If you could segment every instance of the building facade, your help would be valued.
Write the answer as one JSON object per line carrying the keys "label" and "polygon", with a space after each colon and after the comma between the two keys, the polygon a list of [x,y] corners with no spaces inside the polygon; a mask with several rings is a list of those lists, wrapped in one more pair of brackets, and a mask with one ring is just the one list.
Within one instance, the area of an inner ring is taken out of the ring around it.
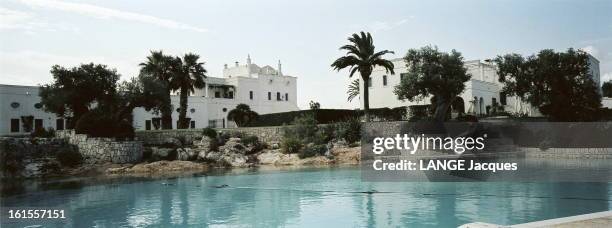
{"label": "building facade", "polygon": [[[282,74],[280,60],[276,69],[268,65],[262,66],[252,63],[248,56],[246,63],[242,65],[237,62],[231,67],[225,65],[222,77],[209,77],[205,79],[206,84],[205,88],[196,90],[188,99],[188,106],[187,117],[191,119],[190,128],[197,128],[211,127],[218,128],[227,128],[236,127],[235,123],[227,120],[227,113],[241,103],[249,105],[252,110],[260,114],[293,111],[299,110],[297,104],[297,77]],[[45,112],[40,104],[39,86],[0,85],[0,135],[8,135],[25,134],[31,132],[36,128],[43,127],[63,130],[67,125],[67,119],[58,117],[54,114]],[[159,129],[160,123],[160,116],[137,107],[133,113],[133,127],[138,130],[152,130]],[[173,123],[173,129],[177,127],[179,100],[178,94],[173,94],[171,98],[174,111],[172,115]]]}
{"label": "building facade", "polygon": [[[216,128],[227,128],[236,127],[235,123],[227,119],[228,112],[233,109],[239,104],[247,104],[251,109],[259,114],[264,114],[299,110],[297,104],[297,78],[282,73],[280,60],[276,69],[268,65],[260,66],[252,62],[250,56],[247,59],[246,64],[242,65],[237,62],[231,67],[225,64],[222,77],[209,77],[205,78],[206,86],[202,89],[197,89],[188,99],[187,117],[191,119],[190,128],[197,128],[211,127]],[[151,130],[158,129],[161,123],[160,116],[138,107],[134,112],[134,127],[139,130]],[[172,103],[175,110],[172,115],[174,129],[177,125],[179,101],[179,95],[171,95]]]}
{"label": "building facade", "polygon": [[50,113],[44,111],[42,105],[40,104],[39,87],[35,86],[4,85],[0,85],[0,135],[23,134],[31,132],[36,128],[51,128],[63,130],[67,124],[67,120]]}
{"label": "building facade", "polygon": [[[497,68],[491,61],[472,60],[464,62],[469,74],[471,74],[471,79],[465,82],[465,89],[459,96],[458,102],[463,104],[463,112],[478,115],[485,115],[492,112],[492,106],[503,107],[503,111],[511,113],[522,113],[531,116],[540,116],[538,109],[515,97],[505,96],[502,92],[503,84],[498,81]],[[395,74],[391,75],[383,68],[377,67],[373,70],[368,87],[369,91],[369,100],[370,108],[385,108],[406,107],[414,105],[425,105],[430,104],[430,97],[417,101],[399,100],[393,91],[395,86],[399,85],[402,77],[406,76],[408,69],[402,58],[391,59],[395,67]],[[600,85],[599,61],[593,57],[589,55],[590,72],[596,85]],[[363,86],[360,87],[360,94],[363,94]],[[363,108],[363,100],[361,100],[361,108]],[[360,78],[360,85],[364,83]]]}

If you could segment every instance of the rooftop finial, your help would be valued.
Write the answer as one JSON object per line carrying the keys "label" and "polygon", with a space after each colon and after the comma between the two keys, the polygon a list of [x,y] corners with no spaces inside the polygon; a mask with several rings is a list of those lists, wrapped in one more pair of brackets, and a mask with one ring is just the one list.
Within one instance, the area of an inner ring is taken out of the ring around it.
{"label": "rooftop finial", "polygon": [[251,63],[250,53],[249,55],[248,53],[247,58],[247,65],[250,65]]}

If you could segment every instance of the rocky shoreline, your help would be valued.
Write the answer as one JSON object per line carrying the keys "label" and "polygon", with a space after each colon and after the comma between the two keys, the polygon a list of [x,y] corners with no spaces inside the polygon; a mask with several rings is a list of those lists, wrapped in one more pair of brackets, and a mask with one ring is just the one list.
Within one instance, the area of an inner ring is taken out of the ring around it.
{"label": "rocky shoreline", "polygon": [[360,160],[360,147],[345,147],[332,149],[332,156],[317,156],[300,159],[297,154],[282,154],[279,149],[271,150],[264,150],[252,156],[257,160],[253,162],[245,162],[250,159],[246,159],[242,164],[242,158],[236,158],[231,155],[222,155],[219,160],[235,158],[231,160],[235,166],[222,165],[200,161],[182,161],[178,160],[172,161],[157,161],[145,163],[132,164],[112,165],[103,168],[104,172],[99,174],[112,176],[121,175],[158,175],[175,172],[205,172],[217,168],[241,168],[265,166],[285,167],[292,166],[298,167],[311,166],[358,165]]}

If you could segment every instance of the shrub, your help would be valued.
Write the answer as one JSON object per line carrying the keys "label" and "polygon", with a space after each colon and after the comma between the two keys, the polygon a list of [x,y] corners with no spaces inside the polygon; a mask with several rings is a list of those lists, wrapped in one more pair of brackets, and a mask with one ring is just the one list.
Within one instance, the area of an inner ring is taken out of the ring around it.
{"label": "shrub", "polygon": [[302,159],[305,158],[321,155],[323,155],[327,150],[327,146],[325,145],[311,145],[307,146],[302,150],[298,153],[298,157]]}
{"label": "shrub", "polygon": [[24,161],[23,163],[24,157],[24,153],[19,153],[17,148],[14,148],[4,141],[0,141],[0,171],[6,174],[16,175],[25,168]]}
{"label": "shrub", "polygon": [[359,120],[355,118],[354,118],[347,120],[348,121],[338,123],[336,127],[336,136],[343,139],[348,143],[353,143],[359,141],[361,138],[361,124]]}
{"label": "shrub", "polygon": [[217,131],[212,128],[208,127],[207,127],[203,129],[203,135],[208,137],[212,139],[215,139],[216,138],[218,134],[217,135]]}
{"label": "shrub", "polygon": [[304,115],[304,116],[296,118],[293,123],[295,124],[291,127],[285,129],[285,137],[292,137],[300,139],[305,143],[314,142],[317,135],[318,128],[317,123],[313,115]]}
{"label": "shrub", "polygon": [[52,128],[44,129],[46,128],[36,128],[30,135],[31,137],[36,138],[51,138],[55,136],[55,130]]}
{"label": "shrub", "polygon": [[259,142],[259,140],[257,136],[250,135],[241,138],[241,142],[245,145],[253,145]]}
{"label": "shrub", "polygon": [[76,133],[81,134],[86,134],[92,137],[103,137],[126,138],[134,138],[134,129],[129,121],[125,120],[119,120],[112,118],[112,115],[99,110],[93,110],[84,115],[77,121],[75,129]]}
{"label": "shrub", "polygon": [[283,153],[287,154],[298,153],[300,149],[301,149],[303,144],[302,143],[298,138],[292,137],[284,137],[281,144],[281,149]]}
{"label": "shrub", "polygon": [[320,127],[317,135],[317,139],[315,142],[315,143],[320,144],[325,144],[327,143],[336,137],[335,133],[336,131],[336,124],[327,124],[327,125]]}
{"label": "shrub", "polygon": [[79,152],[73,149],[65,149],[67,150],[62,150],[56,153],[56,158],[60,163],[63,166],[70,167],[74,167],[82,163],[83,158]]}

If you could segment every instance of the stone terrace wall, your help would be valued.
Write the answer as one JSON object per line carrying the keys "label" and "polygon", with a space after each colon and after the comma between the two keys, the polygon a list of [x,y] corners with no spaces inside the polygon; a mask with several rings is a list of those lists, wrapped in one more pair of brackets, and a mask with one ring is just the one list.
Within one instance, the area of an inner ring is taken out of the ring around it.
{"label": "stone terrace wall", "polygon": [[[158,130],[140,131],[136,131],[136,137],[146,145],[160,145],[167,141],[168,138],[184,138],[187,144],[191,144],[195,140],[201,140],[203,129],[175,129],[173,130]],[[281,141],[283,134],[283,126],[276,126],[274,127],[253,127],[239,128],[215,129],[219,132],[241,132],[244,134],[257,136],[262,141],[268,143],[277,143]]]}
{"label": "stone terrace wall", "polygon": [[118,164],[131,163],[136,163],[142,161],[143,151],[143,144],[139,141],[119,141],[109,138],[99,138],[89,137],[84,134],[77,134],[72,130],[61,130],[56,132],[56,137],[67,139],[69,143],[76,146],[79,152],[85,158],[87,162],[94,163],[102,163],[109,162]]}
{"label": "stone terrace wall", "polygon": [[612,148],[550,148],[546,150],[542,150],[538,148],[525,147],[521,147],[520,150],[525,153],[526,158],[555,158],[578,159],[612,159]]}

